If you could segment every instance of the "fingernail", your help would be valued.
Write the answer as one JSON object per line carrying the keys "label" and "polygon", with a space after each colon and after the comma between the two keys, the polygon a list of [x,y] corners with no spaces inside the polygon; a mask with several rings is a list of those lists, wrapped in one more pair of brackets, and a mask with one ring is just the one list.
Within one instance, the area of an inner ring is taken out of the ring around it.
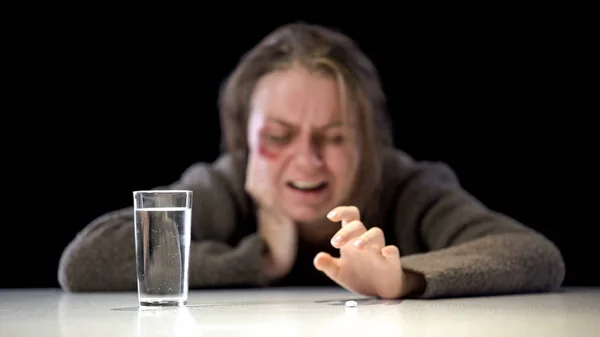
{"label": "fingernail", "polygon": [[337,214],[335,211],[332,211],[328,213],[327,216],[329,218],[335,217]]}
{"label": "fingernail", "polygon": [[342,240],[342,236],[338,235],[339,236],[335,236],[332,240],[332,242],[331,240],[332,244],[336,244],[341,242]]}
{"label": "fingernail", "polygon": [[354,244],[357,247],[362,247],[364,243],[365,242],[361,239],[359,239],[355,241]]}

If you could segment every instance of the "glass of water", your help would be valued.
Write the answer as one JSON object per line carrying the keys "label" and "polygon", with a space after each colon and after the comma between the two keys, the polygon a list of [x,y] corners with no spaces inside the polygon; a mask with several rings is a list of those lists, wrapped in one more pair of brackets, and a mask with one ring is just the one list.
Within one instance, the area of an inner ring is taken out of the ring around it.
{"label": "glass of water", "polygon": [[138,297],[140,306],[177,306],[186,305],[188,296],[189,252],[191,231],[192,191],[182,190],[150,190],[148,191],[134,191],[135,245],[136,253]]}

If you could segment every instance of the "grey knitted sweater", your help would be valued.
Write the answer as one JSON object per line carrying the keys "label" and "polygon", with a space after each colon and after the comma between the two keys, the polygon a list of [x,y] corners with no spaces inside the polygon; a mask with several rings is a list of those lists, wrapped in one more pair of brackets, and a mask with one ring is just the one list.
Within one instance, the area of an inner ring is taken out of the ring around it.
{"label": "grey knitted sweater", "polygon": [[[511,218],[488,208],[462,189],[455,174],[446,164],[416,161],[400,150],[390,149],[385,155],[384,176],[384,188],[380,196],[380,210],[369,219],[362,219],[367,227],[377,226],[383,229],[387,244],[396,244],[400,250],[403,268],[424,275],[426,282],[425,292],[416,296],[426,298],[550,291],[557,289],[562,284],[565,274],[564,261],[557,247],[545,237]],[[319,250],[325,250],[335,254],[330,247],[314,247],[300,243],[298,256],[294,268],[286,277],[268,285],[260,269],[264,243],[256,232],[256,221],[251,200],[244,191],[244,178],[235,173],[231,155],[224,154],[213,163],[196,163],[185,171],[179,180],[168,186],[159,188],[192,190],[194,195],[189,284],[191,288],[218,287],[241,287],[287,285],[335,285],[329,279],[313,267],[312,260]],[[60,285],[67,291],[120,291],[136,289],[136,264],[132,207],[102,215],[82,229],[65,249],[59,263],[58,276]]]}

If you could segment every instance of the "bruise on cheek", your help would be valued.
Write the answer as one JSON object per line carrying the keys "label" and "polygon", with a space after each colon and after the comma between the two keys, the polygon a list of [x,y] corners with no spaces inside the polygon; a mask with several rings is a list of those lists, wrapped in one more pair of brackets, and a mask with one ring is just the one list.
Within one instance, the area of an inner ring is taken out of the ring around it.
{"label": "bruise on cheek", "polygon": [[266,159],[273,160],[277,158],[279,154],[280,150],[276,145],[269,144],[268,137],[268,128],[261,128],[260,133],[258,147],[258,152],[262,157]]}
{"label": "bruise on cheek", "polygon": [[272,160],[276,159],[278,155],[275,151],[269,150],[263,143],[261,139],[261,142],[258,147],[258,151],[261,156],[267,159]]}

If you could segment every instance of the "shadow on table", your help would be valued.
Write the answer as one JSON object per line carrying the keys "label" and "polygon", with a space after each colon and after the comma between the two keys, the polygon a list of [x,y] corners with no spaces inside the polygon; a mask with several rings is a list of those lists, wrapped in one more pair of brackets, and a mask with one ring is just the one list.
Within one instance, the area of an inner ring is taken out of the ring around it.
{"label": "shadow on table", "polygon": [[332,306],[345,306],[346,301],[355,301],[359,306],[380,305],[395,305],[400,304],[403,300],[387,300],[375,298],[359,298],[357,299],[347,299],[339,300],[335,299],[331,300],[323,300],[315,301],[315,303],[319,303],[326,304]]}
{"label": "shadow on table", "polygon": [[149,312],[153,310],[155,311],[159,311],[178,310],[178,309],[183,307],[172,306],[161,307],[157,306],[155,307],[142,308],[140,307],[124,307],[112,308],[109,310],[114,311],[138,311],[142,312],[144,311]]}
{"label": "shadow on table", "polygon": [[[358,298],[354,299],[342,299],[320,300],[314,302],[314,303],[332,306],[345,306],[347,301],[355,301],[360,306],[387,305],[395,305],[400,304],[403,300],[387,300],[375,298]],[[111,311],[144,311],[159,310],[163,311],[168,310],[177,310],[178,307],[151,307],[147,308],[133,307],[123,307],[119,308],[112,308]],[[218,304],[189,304],[185,306],[188,309],[200,308],[215,307],[219,307],[233,305],[230,303],[220,303]],[[235,304],[240,306],[265,305],[274,304],[269,302],[240,302]]]}

